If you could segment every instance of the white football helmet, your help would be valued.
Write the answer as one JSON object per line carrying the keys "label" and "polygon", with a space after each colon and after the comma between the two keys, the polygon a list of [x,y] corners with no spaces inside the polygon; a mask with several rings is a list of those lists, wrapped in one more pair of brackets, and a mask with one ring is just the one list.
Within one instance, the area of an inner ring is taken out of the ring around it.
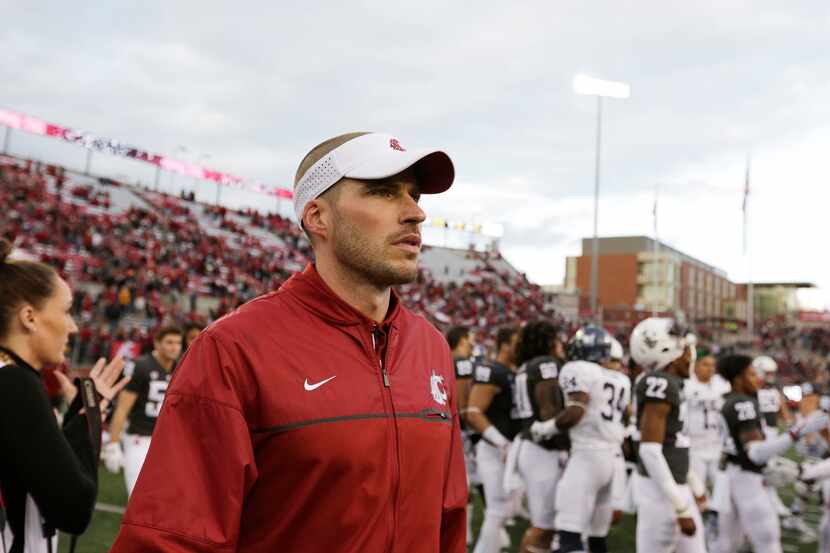
{"label": "white football helmet", "polygon": [[752,366],[755,371],[762,375],[765,375],[769,373],[776,373],[778,369],[777,363],[772,357],[766,356],[757,356],[752,362]]}
{"label": "white football helmet", "polygon": [[610,359],[617,361],[622,362],[624,355],[624,350],[622,345],[616,338],[612,337],[611,339],[612,341],[610,351]]}
{"label": "white football helmet", "polygon": [[690,333],[675,319],[667,318],[650,317],[640,322],[633,330],[629,342],[630,354],[636,363],[644,370],[661,370],[683,355],[684,351],[687,346],[694,350],[696,339],[694,335]]}

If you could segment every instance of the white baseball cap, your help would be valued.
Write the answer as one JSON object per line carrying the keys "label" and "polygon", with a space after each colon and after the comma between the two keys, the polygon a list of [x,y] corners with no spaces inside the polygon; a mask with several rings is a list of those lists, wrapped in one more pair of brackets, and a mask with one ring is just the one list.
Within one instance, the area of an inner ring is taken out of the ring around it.
{"label": "white baseball cap", "polygon": [[449,156],[444,151],[433,149],[409,149],[404,147],[397,138],[385,133],[369,133],[349,140],[324,156],[308,169],[294,187],[294,211],[301,226],[305,205],[319,196],[344,177],[369,180],[388,178],[412,167],[417,175],[421,194],[436,194],[446,191],[451,185],[454,179],[454,166]]}

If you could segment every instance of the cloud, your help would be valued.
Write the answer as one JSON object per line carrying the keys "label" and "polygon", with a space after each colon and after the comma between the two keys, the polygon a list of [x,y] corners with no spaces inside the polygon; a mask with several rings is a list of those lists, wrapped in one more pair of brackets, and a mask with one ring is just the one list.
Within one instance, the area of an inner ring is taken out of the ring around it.
{"label": "cloud", "polygon": [[[458,183],[444,198],[424,199],[431,215],[502,222],[508,232],[502,243],[508,257],[541,282],[561,280],[565,255],[578,253],[579,239],[592,233],[596,100],[572,94],[571,77],[580,71],[632,84],[631,99],[603,103],[601,234],[649,234],[654,188],[660,185],[660,235],[678,248],[726,269],[734,279],[747,276],[740,246],[743,167],[746,153],[753,150],[753,274],[757,279],[814,279],[830,291],[830,275],[816,248],[821,239],[825,196],[822,141],[828,139],[830,62],[826,55],[830,5],[817,0],[786,5],[771,1],[592,3],[568,6],[550,2],[457,4],[427,0],[414,10],[381,1],[254,4],[246,7],[192,2],[95,5],[11,3],[3,8],[9,22],[0,33],[0,105],[169,154],[180,144],[196,154],[208,153],[218,169],[282,185],[289,184],[302,154],[324,139],[352,129],[389,130],[412,144],[444,146],[456,162]],[[16,147],[73,161],[80,157],[70,149],[15,135]],[[118,169],[146,179],[146,173],[119,164]]]}

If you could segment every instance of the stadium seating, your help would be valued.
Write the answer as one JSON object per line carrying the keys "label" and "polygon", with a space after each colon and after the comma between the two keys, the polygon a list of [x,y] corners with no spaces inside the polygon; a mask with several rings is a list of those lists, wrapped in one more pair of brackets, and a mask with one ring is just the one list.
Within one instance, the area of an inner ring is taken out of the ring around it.
{"label": "stadium seating", "polygon": [[[281,216],[199,203],[185,193],[175,196],[73,173],[62,168],[10,157],[0,157],[0,200],[11,208],[0,225],[0,234],[17,240],[17,247],[55,266],[71,280],[76,290],[75,308],[82,323],[75,350],[76,361],[87,362],[119,343],[146,343],[148,331],[165,319],[181,323],[190,321],[211,322],[256,295],[279,287],[292,273],[302,269],[312,256],[308,241],[292,221]],[[497,253],[425,247],[419,278],[415,283],[401,287],[402,296],[410,306],[442,328],[459,322],[479,329],[482,343],[487,345],[492,327],[520,322],[544,314],[541,292]]]}
{"label": "stadium seating", "polygon": [[[281,216],[195,202],[192,194],[169,195],[107,179],[90,178],[58,167],[0,155],[0,204],[8,206],[0,223],[0,235],[15,239],[19,249],[58,268],[75,287],[75,311],[82,327],[72,347],[75,362],[86,363],[121,348],[147,349],[152,329],[163,321],[208,323],[255,296],[279,287],[291,274],[302,269],[313,256],[307,239],[292,221]],[[567,321],[544,308],[541,290],[497,253],[424,246],[418,281],[400,287],[401,295],[411,308],[443,329],[452,324],[466,324],[476,331],[480,345],[490,346],[493,328],[543,316],[556,320],[566,333],[575,329],[580,321]],[[760,328],[757,349],[774,356],[786,381],[813,379],[830,354],[830,332],[825,327],[806,331],[772,320]],[[697,331],[705,339],[715,333],[703,327]],[[624,341],[631,329],[621,329],[618,335]]]}

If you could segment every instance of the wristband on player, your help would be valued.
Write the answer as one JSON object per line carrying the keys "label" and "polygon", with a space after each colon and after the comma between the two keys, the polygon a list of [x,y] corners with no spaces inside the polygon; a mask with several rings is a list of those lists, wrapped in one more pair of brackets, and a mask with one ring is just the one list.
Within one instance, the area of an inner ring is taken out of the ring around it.
{"label": "wristband on player", "polygon": [[492,426],[487,427],[483,433],[482,432],[482,437],[491,444],[498,448],[503,448],[508,447],[510,443],[505,436],[501,434],[495,426],[491,425]]}

